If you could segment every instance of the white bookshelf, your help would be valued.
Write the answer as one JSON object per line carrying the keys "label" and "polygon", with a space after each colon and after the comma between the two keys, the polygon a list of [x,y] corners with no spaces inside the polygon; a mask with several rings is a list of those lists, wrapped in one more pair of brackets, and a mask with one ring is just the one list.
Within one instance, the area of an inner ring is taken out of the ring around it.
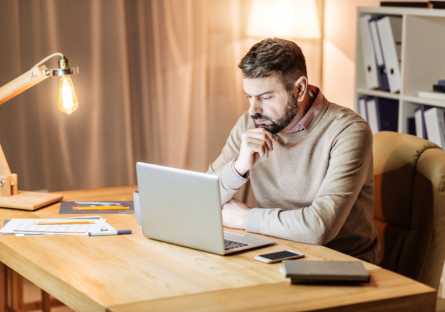
{"label": "white bookshelf", "polygon": [[[356,59],[355,98],[354,108],[358,113],[358,97],[364,95],[394,99],[399,101],[399,111],[398,132],[407,133],[407,117],[414,117],[414,109],[421,104],[441,107],[445,107],[445,101],[417,97],[419,91],[432,90],[432,85],[437,83],[438,79],[445,79],[445,10],[430,9],[374,7],[359,7],[357,17]],[[385,16],[389,15],[402,17],[402,45],[401,78],[402,83],[400,92],[396,93],[367,89],[365,79],[365,69],[363,63],[363,55],[358,20],[362,16],[368,14],[375,16]]]}

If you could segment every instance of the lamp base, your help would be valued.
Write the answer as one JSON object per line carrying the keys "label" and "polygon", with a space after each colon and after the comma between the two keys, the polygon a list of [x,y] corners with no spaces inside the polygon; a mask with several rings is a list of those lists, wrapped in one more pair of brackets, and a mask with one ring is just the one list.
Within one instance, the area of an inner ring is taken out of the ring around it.
{"label": "lamp base", "polygon": [[34,192],[22,191],[18,191],[17,195],[13,195],[8,197],[0,197],[0,208],[4,208],[19,209],[28,210],[32,211],[37,209],[48,205],[62,200],[63,196],[59,194],[45,193]]}

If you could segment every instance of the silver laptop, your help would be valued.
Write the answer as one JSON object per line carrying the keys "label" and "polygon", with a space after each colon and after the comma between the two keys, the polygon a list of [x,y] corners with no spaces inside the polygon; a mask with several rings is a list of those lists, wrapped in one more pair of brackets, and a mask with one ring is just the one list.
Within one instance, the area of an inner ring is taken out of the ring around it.
{"label": "silver laptop", "polygon": [[275,243],[275,241],[259,237],[231,232],[223,231],[219,185],[219,178],[215,175],[196,172],[138,162],[136,166],[139,191],[140,209],[143,234],[150,238],[222,255]]}

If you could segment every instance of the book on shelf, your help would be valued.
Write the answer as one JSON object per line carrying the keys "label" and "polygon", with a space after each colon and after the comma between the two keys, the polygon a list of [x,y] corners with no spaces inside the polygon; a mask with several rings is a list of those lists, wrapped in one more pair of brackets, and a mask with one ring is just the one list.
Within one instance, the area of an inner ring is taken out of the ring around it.
{"label": "book on shelf", "polygon": [[444,138],[445,132],[445,109],[436,107],[428,109],[424,113],[425,123],[428,140],[438,145],[442,148],[445,148],[445,136]]}
{"label": "book on shelf", "polygon": [[398,100],[390,99],[379,97],[374,97],[368,96],[365,101],[366,103],[366,119],[370,126],[373,133],[384,131],[389,131],[398,132],[398,120],[399,102]]}
{"label": "book on shelf", "polygon": [[438,92],[445,93],[445,86],[437,85],[433,85],[433,91]]}
{"label": "book on shelf", "polygon": [[441,92],[429,91],[419,91],[418,94],[419,97],[424,98],[432,99],[437,100],[441,100],[445,101],[445,93]]}
{"label": "book on shelf", "polygon": [[386,1],[381,1],[380,4],[381,7],[400,7],[419,8],[428,8],[428,2],[426,1],[408,2],[404,2]]}
{"label": "book on shelf", "polygon": [[428,1],[428,8],[433,9],[445,9],[445,1]]}
{"label": "book on shelf", "polygon": [[440,86],[444,86],[445,88],[445,80],[438,80],[438,85]]}
{"label": "book on shelf", "polygon": [[408,1],[403,1],[399,2],[391,1],[381,1],[380,4],[381,7],[400,7],[415,8],[419,8],[440,9],[445,9],[445,1],[412,1],[414,2]]}
{"label": "book on shelf", "polygon": [[407,134],[414,135],[415,137],[416,133],[416,127],[415,118],[413,117],[407,117],[406,121],[407,123]]}

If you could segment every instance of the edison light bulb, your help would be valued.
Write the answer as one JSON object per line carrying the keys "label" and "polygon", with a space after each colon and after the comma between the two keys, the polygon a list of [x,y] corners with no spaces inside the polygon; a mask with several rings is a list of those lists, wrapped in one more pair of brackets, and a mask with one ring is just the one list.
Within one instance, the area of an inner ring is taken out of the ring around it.
{"label": "edison light bulb", "polygon": [[61,111],[65,113],[70,114],[76,110],[77,110],[78,106],[77,96],[76,95],[74,89],[72,80],[69,75],[61,76],[59,87],[59,91],[58,106]]}

